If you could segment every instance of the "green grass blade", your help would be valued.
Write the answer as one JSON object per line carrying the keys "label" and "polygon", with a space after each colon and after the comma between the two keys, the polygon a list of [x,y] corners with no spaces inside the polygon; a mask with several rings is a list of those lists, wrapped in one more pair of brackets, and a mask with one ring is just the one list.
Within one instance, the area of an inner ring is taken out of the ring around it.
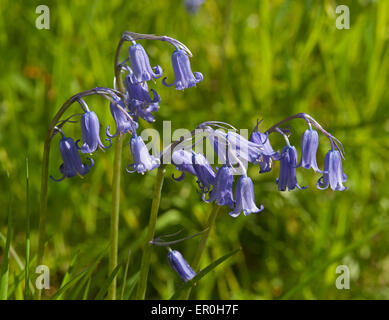
{"label": "green grass blade", "polygon": [[139,280],[140,274],[140,272],[136,272],[128,281],[128,283],[126,287],[128,287],[128,289],[124,296],[124,300],[129,300],[134,291],[135,288]]}
{"label": "green grass blade", "polygon": [[8,227],[6,242],[3,262],[2,263],[0,271],[0,300],[7,300],[8,294],[9,261],[10,255],[10,250],[12,234],[13,229],[12,222],[12,213],[11,206],[12,208],[11,200],[12,202],[11,195],[11,191],[9,191],[9,202],[8,215],[8,219],[7,223]]}
{"label": "green grass blade", "polygon": [[197,274],[195,277],[188,281],[177,290],[170,299],[171,300],[176,300],[184,290],[189,289],[189,288],[194,286],[197,282],[223,262],[240,251],[241,249],[239,248],[223,256],[215,261],[199,272]]}
{"label": "green grass blade", "polygon": [[126,286],[127,277],[128,273],[128,269],[131,255],[131,251],[129,249],[127,261],[126,263],[125,270],[122,283],[123,282],[121,290],[120,300],[123,300],[125,288]]}
{"label": "green grass blade", "polygon": [[59,289],[51,298],[51,300],[59,300],[59,298],[63,296],[63,293],[73,285],[75,284],[88,272],[89,268],[79,273],[72,279]]}
{"label": "green grass blade", "polygon": [[377,227],[370,232],[364,237],[358,241],[355,242],[344,249],[343,251],[319,266],[318,266],[309,272],[306,277],[305,277],[295,286],[284,294],[281,298],[282,300],[286,300],[291,298],[298,292],[311,282],[317,275],[322,274],[324,270],[334,263],[342,259],[345,255],[354,250],[360,247],[366,243],[374,236],[379,232],[383,230],[388,228],[388,224],[384,224]]}
{"label": "green grass blade", "polygon": [[116,276],[121,267],[122,267],[123,263],[121,263],[117,265],[110,275],[104,283],[97,295],[95,299],[96,300],[102,300],[107,292],[109,287],[113,280]]}
{"label": "green grass blade", "polygon": [[[74,267],[79,255],[79,252],[77,252],[74,256],[70,264],[68,269],[65,274],[60,287],[61,288],[68,282],[72,274]],[[64,293],[63,291],[58,297],[58,298],[56,299],[61,300]]]}
{"label": "green grass blade", "polygon": [[51,299],[54,300],[58,300],[60,296],[62,298],[63,297],[63,293],[71,287],[76,283],[83,278],[84,278],[82,283],[78,286],[78,288],[82,288],[97,266],[98,264],[106,253],[108,248],[107,246],[99,255],[92,265],[90,266],[85,270],[79,273],[71,280],[64,285],[53,295]]}
{"label": "green grass blade", "polygon": [[89,277],[86,287],[83,294],[83,298],[81,299],[86,300],[88,299],[88,297],[89,291],[92,277]]}
{"label": "green grass blade", "polygon": [[26,233],[25,254],[25,289],[24,298],[28,300],[30,295],[29,288],[30,276],[29,272],[30,268],[30,226],[31,220],[30,213],[30,209],[29,202],[30,204],[29,187],[29,166],[28,159],[26,156]]}

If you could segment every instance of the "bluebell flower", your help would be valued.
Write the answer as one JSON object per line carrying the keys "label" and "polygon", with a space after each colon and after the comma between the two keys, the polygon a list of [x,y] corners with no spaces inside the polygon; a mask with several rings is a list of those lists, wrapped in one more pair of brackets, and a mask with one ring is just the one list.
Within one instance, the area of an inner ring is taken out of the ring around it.
{"label": "bluebell flower", "polygon": [[262,145],[253,142],[248,140],[242,136],[235,132],[229,131],[226,133],[220,130],[214,130],[208,137],[216,152],[220,161],[224,164],[237,164],[237,158],[240,160],[244,160],[255,164],[259,163],[264,151]]}
{"label": "bluebell flower", "polygon": [[129,58],[131,66],[133,73],[131,76],[131,80],[133,83],[137,83],[151,80],[152,79],[159,79],[162,75],[162,68],[158,65],[152,69],[151,67],[148,56],[141,44],[134,44],[129,47]]}
{"label": "bluebell flower", "polygon": [[212,167],[206,157],[202,154],[193,152],[192,155],[192,164],[197,178],[197,182],[203,194],[209,192],[211,187],[214,183],[216,175]]}
{"label": "bluebell flower", "polygon": [[132,83],[130,75],[126,75],[125,81],[127,92],[127,104],[129,108],[131,116],[137,121],[139,117],[142,118],[151,124],[155,119],[152,113],[158,110],[160,101],[160,97],[152,88],[151,91],[153,94],[153,99],[151,99],[148,87],[147,82],[141,83]]}
{"label": "bluebell flower", "polygon": [[130,140],[131,153],[133,157],[134,163],[127,166],[127,171],[131,173],[136,172],[144,174],[144,172],[152,170],[160,166],[160,159],[150,154],[142,138],[134,133]]}
{"label": "bluebell flower", "polygon": [[206,0],[184,0],[184,4],[187,11],[192,14],[196,13],[204,2]]}
{"label": "bluebell flower", "polygon": [[297,182],[296,174],[297,162],[297,152],[295,146],[285,146],[282,151],[280,161],[280,168],[279,177],[276,181],[278,185],[278,190],[285,191],[287,186],[289,190],[293,190],[296,186],[299,189],[304,189],[307,187],[300,187]]}
{"label": "bluebell flower", "polygon": [[[112,136],[109,131],[110,126],[107,126],[106,131],[107,136],[111,138],[116,137],[118,134],[123,133],[130,132],[135,132],[138,126],[138,123],[131,119],[126,116],[113,101],[110,104],[110,110],[116,124],[116,133]],[[122,100],[118,98],[114,98],[114,99],[120,106],[124,111],[126,109],[124,104]]]}
{"label": "bluebell flower", "polygon": [[343,172],[342,165],[342,161],[340,153],[338,150],[330,150],[325,156],[323,176],[318,180],[317,184],[317,188],[322,190],[328,188],[329,184],[332,190],[341,191],[347,190],[347,187],[343,186],[343,182],[347,181],[347,176]]}
{"label": "bluebell flower", "polygon": [[315,172],[321,172],[317,165],[316,156],[317,151],[319,142],[318,134],[316,130],[312,130],[312,128],[308,128],[304,133],[302,137],[301,144],[301,159],[298,167],[302,166],[303,168],[308,169],[312,168]]}
{"label": "bluebell flower", "polygon": [[172,174],[172,178],[177,181],[182,181],[185,177],[185,173],[187,172],[196,175],[196,173],[192,163],[192,151],[188,151],[183,149],[181,150],[175,150],[172,154],[172,162],[176,167],[178,171],[179,169],[182,173],[180,177],[176,178]]}
{"label": "bluebell flower", "polygon": [[209,199],[205,202],[212,202],[216,200],[217,204],[221,206],[225,205],[233,208],[235,202],[233,194],[233,183],[234,181],[233,170],[229,165],[224,165],[218,169],[216,176],[214,185],[212,190],[209,195]]}
{"label": "bluebell flower", "polygon": [[247,176],[242,175],[239,179],[237,183],[235,192],[236,204],[235,209],[229,213],[233,217],[238,217],[243,210],[245,217],[251,213],[261,212],[264,208],[261,204],[259,209],[255,203],[254,189],[252,180]]}
{"label": "bluebell flower", "polygon": [[185,51],[178,48],[172,55],[172,63],[175,79],[173,83],[169,85],[165,82],[166,77],[161,81],[164,85],[169,87],[175,85],[176,90],[183,90],[194,86],[203,80],[203,76],[200,72],[196,72],[193,74],[190,64],[189,57]]}
{"label": "bluebell flower", "polygon": [[170,250],[168,254],[168,261],[170,265],[178,274],[184,282],[186,282],[190,280],[197,275],[187,262],[179,251],[175,250]]}
{"label": "bluebell flower", "polygon": [[83,163],[82,162],[78,149],[74,141],[71,137],[66,137],[61,131],[62,137],[59,144],[60,153],[63,161],[59,169],[63,176],[59,179],[55,179],[51,175],[50,178],[55,181],[61,181],[67,177],[72,177],[77,174],[82,176],[88,173],[90,169],[94,164],[93,160],[88,158],[91,162],[91,165],[89,166]]}
{"label": "bluebell flower", "polygon": [[[91,111],[87,111],[82,115],[81,120],[81,129],[83,145],[80,147],[82,153],[91,153],[97,150],[98,147],[103,148],[108,148],[112,145],[112,141],[107,138],[106,140],[110,142],[109,146],[105,147],[101,141],[100,136],[100,126],[98,118],[95,112]],[[77,140],[75,145],[77,145],[79,140]]]}
{"label": "bluebell flower", "polygon": [[263,150],[261,155],[258,161],[260,168],[260,173],[263,173],[271,171],[272,167],[272,163],[273,159],[278,161],[280,156],[277,151],[276,153],[273,149],[268,138],[268,134],[263,133],[258,130],[258,127],[260,122],[257,122],[257,124],[250,136],[249,141],[250,141],[262,146]]}

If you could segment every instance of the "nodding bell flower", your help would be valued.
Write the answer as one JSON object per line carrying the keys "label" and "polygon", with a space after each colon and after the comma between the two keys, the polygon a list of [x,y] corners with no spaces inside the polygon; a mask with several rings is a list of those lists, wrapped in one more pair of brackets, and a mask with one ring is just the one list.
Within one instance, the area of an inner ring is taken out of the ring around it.
{"label": "nodding bell flower", "polygon": [[192,155],[192,164],[197,178],[197,182],[202,192],[203,193],[208,193],[211,187],[214,183],[216,175],[212,167],[206,157],[202,154],[193,152]]}
{"label": "nodding bell flower", "polygon": [[75,142],[71,137],[66,137],[61,130],[60,132],[62,136],[59,145],[60,152],[63,162],[59,169],[63,175],[60,179],[56,179],[51,176],[49,177],[55,181],[61,181],[67,177],[72,177],[78,174],[80,176],[84,175],[88,173],[91,167],[93,167],[94,163],[92,159],[88,158],[91,162],[91,164],[89,167],[87,164],[83,164]]}
{"label": "nodding bell flower", "polygon": [[307,187],[300,187],[297,182],[296,174],[297,162],[297,152],[294,146],[290,146],[288,145],[283,148],[280,159],[280,167],[279,178],[275,181],[278,185],[278,190],[285,191],[288,186],[288,190],[292,190],[296,187],[299,189],[304,189]]}
{"label": "nodding bell flower", "polygon": [[117,105],[117,104],[124,110],[126,109],[124,104],[122,100],[118,98],[114,98],[114,99],[117,103],[111,102],[110,103],[110,110],[116,124],[116,133],[112,136],[109,131],[110,127],[111,126],[107,126],[106,131],[107,136],[111,138],[115,137],[119,134],[122,133],[131,132],[135,132],[138,126],[138,123],[131,119],[126,116],[123,112]]}
{"label": "nodding bell flower", "polygon": [[208,137],[216,152],[218,156],[220,161],[225,164],[236,164],[238,159],[247,161],[256,164],[259,162],[263,153],[263,147],[258,144],[248,140],[242,136],[235,132],[229,131],[226,133],[218,129],[210,133],[209,137]]}
{"label": "nodding bell flower", "polygon": [[133,73],[131,76],[131,81],[134,83],[138,83],[151,80],[152,79],[159,79],[162,75],[162,68],[158,65],[152,69],[151,67],[148,56],[141,44],[134,44],[129,47],[129,58],[131,66]]}
{"label": "nodding bell flower", "polygon": [[178,170],[182,172],[181,177],[180,175],[177,179],[172,174],[172,178],[177,181],[182,181],[185,177],[185,173],[187,172],[196,175],[195,169],[194,168],[192,164],[192,152],[183,149],[181,150],[177,150],[172,153],[172,164],[174,164]]}
{"label": "nodding bell flower", "polygon": [[264,208],[261,204],[259,209],[255,203],[254,189],[252,180],[247,176],[242,175],[239,179],[237,183],[235,192],[236,204],[235,209],[229,213],[233,217],[238,217],[243,210],[245,217],[251,213],[261,212]]}
{"label": "nodding bell flower", "polygon": [[168,254],[168,261],[171,267],[176,271],[183,281],[184,282],[186,282],[190,280],[197,275],[179,251],[175,250],[170,250]]}
{"label": "nodding bell flower", "polygon": [[275,160],[279,160],[279,156],[278,152],[275,152],[272,147],[268,138],[268,134],[263,133],[258,130],[258,128],[260,121],[259,121],[250,136],[249,141],[250,141],[262,146],[263,150],[262,149],[262,154],[259,159],[258,161],[260,168],[260,173],[263,173],[271,171],[272,167],[272,163],[273,159]]}
{"label": "nodding bell flower", "polygon": [[312,168],[315,172],[321,172],[317,165],[316,157],[319,141],[318,133],[310,127],[310,128],[305,131],[302,137],[301,144],[301,159],[298,167],[302,166],[303,168],[308,169]]}
{"label": "nodding bell flower", "polygon": [[148,150],[142,138],[134,133],[130,140],[131,153],[133,157],[134,163],[127,166],[127,172],[131,173],[136,172],[144,174],[146,171],[150,171],[157,167],[159,167],[160,163],[160,159],[150,155]]}
{"label": "nodding bell flower", "polygon": [[[91,111],[86,111],[81,118],[81,128],[82,138],[83,144],[80,149],[82,153],[91,153],[97,150],[98,147],[103,148],[108,148],[112,145],[112,141],[107,138],[106,140],[110,142],[110,146],[105,147],[101,141],[99,132],[100,130],[100,126],[98,118],[95,112]],[[76,145],[78,144],[79,140],[77,140]]]}
{"label": "nodding bell flower", "polygon": [[151,99],[147,83],[132,83],[130,75],[126,75],[125,81],[127,92],[127,102],[130,112],[131,116],[137,121],[139,117],[145,120],[150,123],[154,122],[154,116],[155,115],[151,114],[159,109],[160,97],[152,88],[151,91],[153,94],[153,99]]}
{"label": "nodding bell flower", "polygon": [[234,181],[233,170],[229,165],[224,165],[218,169],[216,176],[214,185],[212,190],[209,195],[209,199],[207,200],[203,199],[207,202],[212,202],[216,200],[217,204],[221,206],[225,205],[233,208],[235,202],[233,194],[233,183]]}
{"label": "nodding bell flower", "polygon": [[189,57],[185,51],[178,48],[172,55],[172,63],[175,79],[173,83],[169,85],[165,82],[166,76],[162,81],[163,84],[168,87],[175,85],[175,89],[179,90],[183,90],[194,86],[203,80],[203,75],[199,72],[192,72],[190,64]]}
{"label": "nodding bell flower", "polygon": [[337,150],[331,149],[333,150],[328,151],[325,157],[324,166],[323,176],[318,180],[317,184],[317,188],[322,190],[328,188],[329,185],[332,190],[338,191],[342,191],[347,190],[347,187],[343,186],[343,182],[347,181],[347,176],[343,173],[342,164],[341,153]]}

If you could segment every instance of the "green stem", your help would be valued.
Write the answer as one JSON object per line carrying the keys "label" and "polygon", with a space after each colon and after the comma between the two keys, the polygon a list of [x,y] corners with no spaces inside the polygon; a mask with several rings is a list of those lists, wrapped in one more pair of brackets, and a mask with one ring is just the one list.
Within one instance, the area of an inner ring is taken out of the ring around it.
{"label": "green stem", "polygon": [[[207,231],[204,233],[200,241],[200,243],[195,257],[192,264],[192,268],[196,271],[198,271],[200,260],[205,250],[208,239],[211,231],[215,223],[216,218],[221,208],[215,201],[210,215],[208,219],[207,227]],[[191,288],[190,288],[184,293],[183,297],[188,300],[191,292]]]}
{"label": "green stem", "polygon": [[[62,116],[69,107],[78,99],[82,97],[98,94],[103,92],[97,88],[94,88],[77,94],[68,99],[61,107],[51,122],[47,131],[45,139],[42,163],[41,183],[40,206],[39,225],[38,242],[37,265],[41,265],[43,263],[44,253],[45,239],[45,235],[47,216],[47,203],[48,181],[49,159],[51,142],[54,135],[54,128],[57,124]],[[35,298],[39,300],[41,297],[41,289],[36,290]]]}
{"label": "green stem", "polygon": [[29,285],[30,281],[30,276],[29,272],[30,264],[30,226],[31,220],[30,213],[30,209],[29,204],[30,206],[29,185],[29,164],[27,156],[26,158],[26,236],[25,257],[25,298],[26,300],[30,299]]}
{"label": "green stem", "polygon": [[146,289],[151,257],[152,246],[149,242],[154,238],[156,224],[161,196],[161,191],[162,189],[166,165],[161,165],[158,169],[154,191],[151,209],[146,239],[143,250],[140,272],[140,277],[139,284],[137,288],[136,299],[141,300],[145,299]]}
{"label": "green stem", "polygon": [[[117,139],[115,148],[112,190],[112,205],[110,223],[110,244],[109,261],[108,276],[110,276],[116,267],[118,260],[118,244],[119,222],[120,200],[120,180],[121,164],[123,144],[124,135],[120,133]],[[124,42],[123,38],[121,38],[116,49],[114,63],[114,70],[116,82],[118,86],[118,90],[124,94],[125,91],[120,73],[119,62],[120,64],[120,54],[121,48]],[[107,298],[110,300],[116,300],[117,280],[116,275],[110,285],[108,290],[108,294]]]}
{"label": "green stem", "polygon": [[[112,191],[112,206],[110,224],[110,240],[109,263],[109,268],[108,273],[110,276],[115,268],[116,268],[118,260],[118,244],[119,222],[120,196],[120,186],[122,150],[124,135],[120,134],[118,135],[115,147],[114,164],[113,172]],[[115,276],[110,285],[108,291],[108,300],[116,300],[116,294],[117,280]]]}

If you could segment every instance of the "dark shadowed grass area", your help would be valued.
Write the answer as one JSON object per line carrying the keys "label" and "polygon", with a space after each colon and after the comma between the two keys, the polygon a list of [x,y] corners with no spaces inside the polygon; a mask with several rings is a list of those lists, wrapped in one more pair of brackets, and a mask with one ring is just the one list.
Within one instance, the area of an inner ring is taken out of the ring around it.
{"label": "dark shadowed grass area", "polygon": [[[342,1],[350,7],[351,30],[336,30],[336,1],[265,1],[207,0],[196,15],[187,14],[181,1],[45,1],[50,9],[50,30],[35,29],[36,8],[41,2],[0,0],[0,245],[1,279],[7,278],[8,288],[5,299],[25,299],[25,265],[30,267],[30,295],[34,290],[38,227],[41,161],[45,134],[50,121],[63,102],[77,92],[100,86],[112,87],[115,48],[123,31],[169,35],[185,43],[193,52],[192,69],[203,73],[205,80],[196,87],[181,92],[161,85],[160,80],[151,85],[162,98],[154,127],[161,130],[163,121],[171,121],[172,131],[181,128],[193,129],[198,123],[209,120],[220,120],[251,131],[258,119],[264,119],[259,129],[263,130],[286,117],[299,112],[309,113],[342,142],[347,153],[343,166],[348,178],[346,192],[318,191],[315,186],[320,175],[304,169],[298,171],[299,184],[310,186],[305,190],[280,193],[277,188],[278,163],[270,174],[259,175],[257,167],[251,166],[249,172],[255,184],[256,202],[265,205],[263,213],[235,218],[228,216],[228,208],[222,208],[200,266],[205,267],[240,246],[242,251],[205,276],[192,291],[192,297],[200,299],[332,299],[389,298],[388,210],[389,204],[387,160],[389,156],[388,84],[389,53],[388,49],[389,1]],[[49,181],[46,264],[50,269],[50,290],[45,291],[44,298],[77,299],[102,297],[107,284],[109,224],[110,219],[113,148],[94,154],[95,166],[83,180],[77,177],[58,183]],[[120,217],[118,291],[126,299],[134,299],[141,257],[140,247],[146,232],[156,171],[143,175],[126,173],[123,167]],[[186,236],[203,230],[212,206],[202,202],[194,178],[188,176],[182,183],[169,178],[177,171],[169,166],[166,174],[156,231],[157,235],[174,232],[182,225]],[[147,298],[169,299],[182,283],[168,264],[166,248],[155,247],[152,253]],[[142,41],[153,65],[160,64],[169,83],[173,78],[171,63],[172,47],[162,42]],[[99,98],[88,98],[88,103],[99,115],[104,127],[113,124],[107,102]],[[350,290],[337,290],[335,285],[337,265],[347,265],[351,272]],[[196,238],[174,246],[190,261],[194,259],[200,239]],[[58,178],[61,161],[56,136],[50,158],[50,173]],[[300,138],[306,127],[303,121],[294,120],[291,139],[300,153]],[[25,264],[26,256],[27,212],[31,215],[31,245],[29,263]],[[323,137],[318,152],[318,164],[322,167],[325,154],[330,146]],[[66,131],[75,137],[80,135],[78,125],[69,124]],[[123,166],[130,163],[130,149],[123,149]],[[283,141],[275,135],[273,148],[282,149]],[[28,190],[26,194],[26,156],[29,164]],[[142,121],[143,128],[152,126]],[[9,225],[9,205],[12,218]]]}

